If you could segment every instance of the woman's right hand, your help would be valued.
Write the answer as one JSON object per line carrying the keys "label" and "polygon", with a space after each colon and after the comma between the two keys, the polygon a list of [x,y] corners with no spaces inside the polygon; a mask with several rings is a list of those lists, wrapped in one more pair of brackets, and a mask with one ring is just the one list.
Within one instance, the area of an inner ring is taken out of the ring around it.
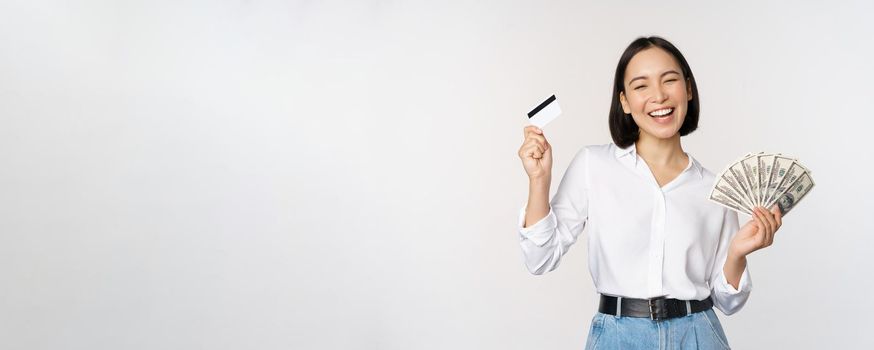
{"label": "woman's right hand", "polygon": [[551,146],[547,141],[541,129],[533,125],[528,125],[523,130],[525,138],[522,145],[519,150],[518,154],[522,161],[525,170],[531,180],[538,179],[547,179],[551,177],[552,161]]}

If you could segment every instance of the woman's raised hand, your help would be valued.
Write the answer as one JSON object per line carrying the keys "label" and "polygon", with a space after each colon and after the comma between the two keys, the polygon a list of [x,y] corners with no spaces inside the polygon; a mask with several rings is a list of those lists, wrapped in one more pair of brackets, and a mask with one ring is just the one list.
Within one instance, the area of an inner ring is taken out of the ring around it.
{"label": "woman's raised hand", "polygon": [[729,248],[731,253],[739,257],[744,257],[755,251],[769,246],[773,243],[775,234],[782,225],[782,212],[776,204],[769,210],[762,207],[755,207],[753,211],[753,215],[747,223],[741,227],[732,240]]}
{"label": "woman's raised hand", "polygon": [[529,125],[523,129],[525,138],[522,145],[519,150],[518,154],[522,161],[524,168],[530,179],[549,179],[551,175],[552,161],[551,146],[547,141],[541,129],[533,125]]}

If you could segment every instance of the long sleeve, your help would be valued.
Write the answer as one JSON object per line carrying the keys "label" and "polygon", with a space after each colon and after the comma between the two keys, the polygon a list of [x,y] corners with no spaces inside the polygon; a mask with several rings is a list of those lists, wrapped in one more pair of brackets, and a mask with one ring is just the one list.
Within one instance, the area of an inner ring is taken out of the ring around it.
{"label": "long sleeve", "polygon": [[730,315],[735,313],[741,309],[749,298],[752,286],[748,264],[746,266],[739,282],[738,289],[735,289],[727,280],[723,271],[727,256],[731,240],[739,229],[738,217],[736,212],[732,210],[724,209],[725,213],[716,257],[711,276],[710,287],[711,285],[711,295],[715,306],[726,315]]}
{"label": "long sleeve", "polygon": [[538,275],[554,270],[559,264],[561,258],[575,242],[578,237],[585,227],[588,213],[587,182],[587,159],[588,149],[584,147],[578,151],[572,160],[562,179],[557,191],[550,203],[550,208],[548,214],[538,222],[528,227],[523,227],[525,223],[526,205],[522,207],[519,214],[518,228],[521,247],[525,263],[530,273]]}

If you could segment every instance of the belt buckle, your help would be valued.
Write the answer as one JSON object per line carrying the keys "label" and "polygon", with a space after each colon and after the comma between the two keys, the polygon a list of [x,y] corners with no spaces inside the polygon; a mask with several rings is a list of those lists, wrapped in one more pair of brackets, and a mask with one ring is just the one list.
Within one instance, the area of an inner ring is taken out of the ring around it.
{"label": "belt buckle", "polygon": [[648,301],[650,312],[651,320],[660,320],[668,318],[668,311],[666,305],[666,296],[661,296],[656,298],[648,299]]}

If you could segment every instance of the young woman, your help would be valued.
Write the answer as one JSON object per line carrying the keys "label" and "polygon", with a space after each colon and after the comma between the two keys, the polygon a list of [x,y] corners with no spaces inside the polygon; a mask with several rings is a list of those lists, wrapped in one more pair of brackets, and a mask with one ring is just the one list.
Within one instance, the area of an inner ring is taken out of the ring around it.
{"label": "young woman", "polygon": [[746,255],[772,244],[775,233],[782,224],[779,208],[756,208],[754,215],[743,227],[739,227],[737,213],[710,202],[707,197],[716,177],[683,149],[680,138],[696,130],[699,116],[699,98],[695,79],[686,60],[674,45],[658,36],[634,40],[623,53],[616,70],[609,121],[613,144],[584,146],[576,153],[562,179],[555,196],[549,200],[552,164],[551,147],[541,129],[533,126],[524,128],[525,140],[518,152],[530,180],[528,205],[520,210],[518,226],[521,246],[527,267],[532,274],[542,274],[554,270],[583,229],[587,228],[589,269],[597,292],[601,294],[598,312],[593,316],[586,349],[729,349],[729,344],[712,306],[729,316],[741,309],[750,295],[752,285],[746,261]]}

